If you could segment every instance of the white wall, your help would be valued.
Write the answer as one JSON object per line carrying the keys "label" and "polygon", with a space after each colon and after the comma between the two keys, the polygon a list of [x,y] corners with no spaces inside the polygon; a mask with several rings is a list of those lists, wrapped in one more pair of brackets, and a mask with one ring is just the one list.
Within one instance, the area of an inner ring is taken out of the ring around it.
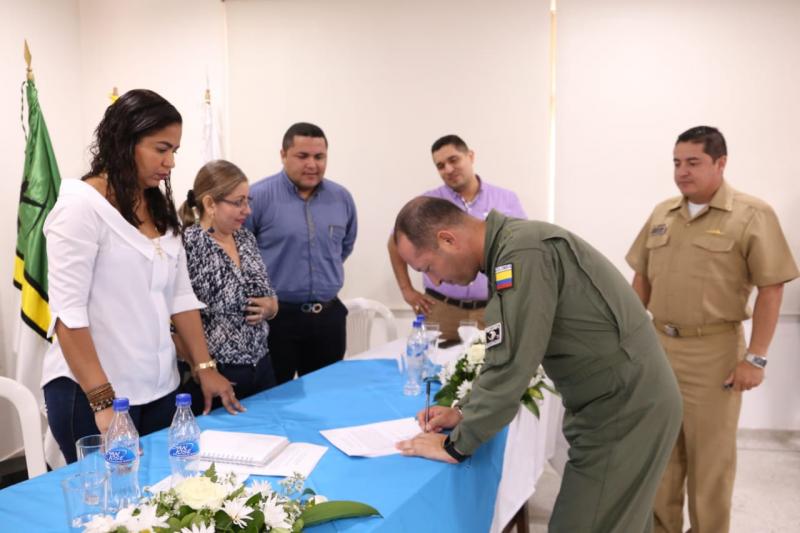
{"label": "white wall", "polygon": [[[658,0],[644,4],[635,0],[562,0],[559,5],[556,222],[577,232],[605,253],[627,277],[633,276],[623,257],[655,204],[678,193],[672,180],[672,148],[678,134],[692,126],[704,124],[718,126],[726,136],[729,152],[726,179],[738,189],[762,198],[775,208],[796,259],[800,261],[800,160],[793,156],[800,144],[800,99],[796,96],[800,81],[800,2],[785,0],[754,2],[747,0],[710,1]],[[800,428],[800,399],[792,382],[800,375],[797,340],[800,335],[800,280],[786,286],[782,316],[770,354],[769,378],[760,390],[746,394],[740,425],[747,428]]]}
{"label": "white wall", "polygon": [[404,304],[393,277],[385,247],[397,211],[407,200],[442,183],[430,158],[430,144],[443,134],[458,133],[476,152],[476,169],[487,181],[516,190],[530,217],[545,218],[547,191],[546,172],[549,22],[547,1],[511,0],[491,3],[479,0],[407,0],[338,0],[248,1],[226,1],[229,32],[231,155],[253,181],[280,170],[279,148],[284,131],[294,122],[309,121],[322,126],[330,142],[328,176],[348,188],[356,200],[359,218],[359,233],[354,252],[346,263],[345,297],[368,296],[396,307]]}

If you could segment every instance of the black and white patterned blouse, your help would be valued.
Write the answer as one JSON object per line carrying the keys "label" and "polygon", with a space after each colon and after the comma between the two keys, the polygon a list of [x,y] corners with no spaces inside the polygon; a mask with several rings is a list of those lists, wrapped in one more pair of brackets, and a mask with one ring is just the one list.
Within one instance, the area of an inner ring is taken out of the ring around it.
{"label": "black and white patterned blouse", "polygon": [[240,258],[239,268],[207,231],[197,223],[185,229],[184,238],[189,274],[195,294],[207,307],[200,311],[209,351],[212,357],[221,363],[234,364],[255,364],[267,354],[268,323],[263,321],[256,325],[247,325],[244,312],[249,297],[275,296],[275,292],[272,287],[255,238],[251,232],[243,227],[234,233],[234,239]]}

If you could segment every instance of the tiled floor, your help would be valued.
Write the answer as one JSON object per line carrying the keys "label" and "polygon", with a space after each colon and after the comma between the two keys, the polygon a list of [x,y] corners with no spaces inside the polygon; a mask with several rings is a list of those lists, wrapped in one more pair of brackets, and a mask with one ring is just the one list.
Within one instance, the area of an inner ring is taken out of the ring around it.
{"label": "tiled floor", "polygon": [[[742,430],[738,440],[738,466],[733,498],[732,523],[730,533],[800,533],[800,432],[778,432]],[[559,475],[549,467],[539,480],[536,492],[529,502],[530,524],[530,533],[546,533],[548,521],[560,483]],[[686,529],[689,527],[687,518]]]}

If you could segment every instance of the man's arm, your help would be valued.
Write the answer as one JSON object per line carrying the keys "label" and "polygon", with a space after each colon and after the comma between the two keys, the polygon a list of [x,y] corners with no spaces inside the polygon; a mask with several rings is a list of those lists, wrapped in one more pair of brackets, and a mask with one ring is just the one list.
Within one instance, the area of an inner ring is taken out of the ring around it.
{"label": "man's arm", "polygon": [[632,287],[642,302],[645,308],[648,306],[651,293],[651,286],[649,280],[639,273],[635,273],[632,283]]}
{"label": "man's arm", "polygon": [[[783,292],[783,283],[774,285],[759,287],[753,313],[751,338],[748,352],[762,357],[766,357],[777,323]],[[740,391],[749,390],[760,385],[764,376],[764,370],[756,367],[746,361],[740,361],[724,383],[732,385],[733,390]]]}
{"label": "man's arm", "polygon": [[433,299],[414,289],[409,276],[407,263],[399,256],[393,236],[390,236],[387,246],[392,267],[399,288],[405,301],[411,306],[415,313],[423,313],[427,315],[431,306],[435,303]]}

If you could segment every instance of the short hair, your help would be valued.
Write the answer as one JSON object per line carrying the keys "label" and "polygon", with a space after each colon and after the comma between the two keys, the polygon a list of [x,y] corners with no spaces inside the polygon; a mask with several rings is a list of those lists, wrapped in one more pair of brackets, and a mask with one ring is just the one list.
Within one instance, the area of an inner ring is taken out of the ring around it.
{"label": "short hair", "polygon": [[198,171],[192,188],[187,194],[187,199],[182,205],[179,211],[180,220],[185,229],[200,219],[205,214],[205,207],[203,203],[203,197],[210,196],[216,203],[227,196],[243,182],[247,182],[247,178],[240,168],[227,160],[215,160],[207,163]]}
{"label": "short hair", "polygon": [[417,197],[408,202],[401,210],[397,216],[394,229],[394,238],[397,243],[398,234],[402,233],[417,249],[436,249],[438,245],[435,234],[440,230],[446,227],[458,226],[463,224],[468,215],[452,203],[444,199],[428,197]]}
{"label": "short hair", "polygon": [[282,149],[285,151],[292,147],[295,136],[300,136],[316,138],[322,138],[325,142],[326,147],[328,146],[328,142],[323,130],[319,127],[313,124],[305,122],[300,122],[294,124],[288,128],[284,135],[282,142]]}
{"label": "short hair", "polygon": [[[135,160],[135,148],[142,138],[175,124],[182,124],[182,117],[175,107],[154,91],[143,89],[134,89],[125,93],[107,108],[101,121],[95,131],[95,137],[90,149],[92,159],[89,170],[82,179],[106,174],[109,186],[107,194],[112,195],[118,210],[125,220],[135,227],[142,224],[135,212],[138,195],[138,173]],[[149,213],[159,233],[164,234],[169,228],[177,235],[179,224],[172,197],[171,178],[164,179],[164,193],[157,187],[149,188],[144,191]]]}
{"label": "short hair", "polygon": [[448,145],[453,145],[456,150],[463,152],[468,152],[469,148],[463,139],[453,133],[439,138],[432,144],[431,153],[433,153]]}
{"label": "short hair", "polygon": [[703,151],[712,158],[712,161],[716,161],[719,157],[727,155],[727,148],[725,139],[721,132],[716,128],[708,126],[696,126],[685,131],[678,136],[676,143],[687,142],[703,145]]}

